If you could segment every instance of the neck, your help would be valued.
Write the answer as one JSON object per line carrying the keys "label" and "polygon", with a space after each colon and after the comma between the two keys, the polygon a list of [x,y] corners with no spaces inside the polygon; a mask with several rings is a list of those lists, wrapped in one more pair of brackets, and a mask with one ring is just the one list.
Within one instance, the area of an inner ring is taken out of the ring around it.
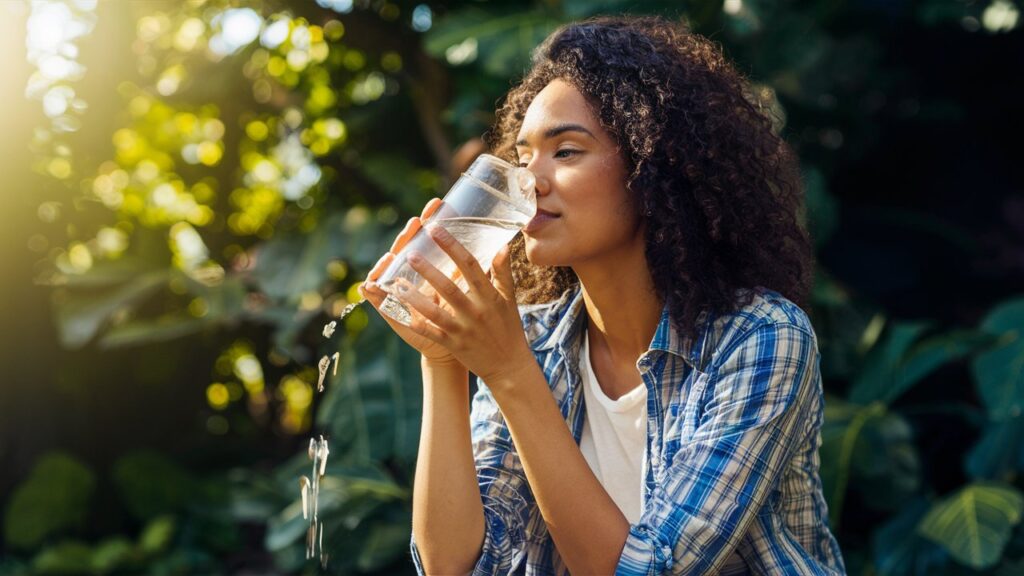
{"label": "neck", "polygon": [[664,304],[656,294],[641,242],[638,247],[607,255],[601,262],[585,263],[573,267],[581,282],[585,306],[588,316],[588,334],[593,351],[606,354],[613,364],[621,366],[634,366],[640,355],[647,351],[659,323]]}

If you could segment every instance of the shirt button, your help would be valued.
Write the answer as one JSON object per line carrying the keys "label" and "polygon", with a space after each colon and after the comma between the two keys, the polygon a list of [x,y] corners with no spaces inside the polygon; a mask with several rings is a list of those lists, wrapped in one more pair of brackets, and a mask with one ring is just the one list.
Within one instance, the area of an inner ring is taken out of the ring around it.
{"label": "shirt button", "polygon": [[643,357],[637,362],[638,369],[642,374],[646,374],[650,370],[651,364],[651,360],[647,357]]}

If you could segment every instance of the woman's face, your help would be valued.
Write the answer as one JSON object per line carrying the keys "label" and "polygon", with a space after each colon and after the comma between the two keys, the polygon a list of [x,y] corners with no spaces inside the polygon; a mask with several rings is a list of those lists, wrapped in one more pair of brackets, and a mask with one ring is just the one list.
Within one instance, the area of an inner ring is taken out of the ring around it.
{"label": "woman's face", "polygon": [[532,264],[544,266],[578,266],[608,258],[637,247],[642,251],[643,237],[639,219],[631,205],[625,183],[626,173],[624,162],[613,138],[605,132],[582,94],[568,82],[556,79],[539,92],[528,108],[517,139],[516,148],[520,165],[528,168],[536,177],[538,214],[524,230],[526,254]]}

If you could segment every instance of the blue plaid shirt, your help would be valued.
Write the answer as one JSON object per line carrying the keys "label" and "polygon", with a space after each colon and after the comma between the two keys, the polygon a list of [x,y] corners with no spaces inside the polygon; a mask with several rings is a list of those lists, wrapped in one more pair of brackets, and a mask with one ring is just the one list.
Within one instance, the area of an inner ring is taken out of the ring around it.
{"label": "blue plaid shirt", "polygon": [[[845,574],[839,546],[829,530],[827,506],[822,494],[818,453],[824,406],[816,338],[807,316],[799,307],[772,290],[757,288],[752,303],[729,314],[701,316],[696,339],[682,339],[672,328],[666,307],[648,351],[636,361],[647,389],[648,435],[644,460],[643,515],[631,527],[615,573],[621,575],[699,574]],[[560,575],[567,572],[541,515],[501,412],[486,385],[480,381],[471,410],[472,441],[485,518],[485,537],[474,575]],[[569,428],[579,443],[585,412],[579,370],[579,354],[586,315],[579,286],[552,303],[520,307],[527,337]],[[423,569],[413,537],[411,546],[414,563],[422,575]]]}

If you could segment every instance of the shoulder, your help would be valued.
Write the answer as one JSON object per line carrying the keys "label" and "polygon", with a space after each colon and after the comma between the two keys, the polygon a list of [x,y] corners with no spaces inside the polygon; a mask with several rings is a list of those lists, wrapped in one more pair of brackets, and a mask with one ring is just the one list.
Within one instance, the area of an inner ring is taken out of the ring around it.
{"label": "shoulder", "polygon": [[712,365],[720,365],[731,357],[735,357],[737,351],[751,351],[763,354],[807,353],[808,349],[816,351],[817,341],[810,319],[803,309],[777,292],[763,287],[759,287],[743,291],[740,294],[750,300],[732,312],[716,315],[709,329],[709,338],[713,351]]}

